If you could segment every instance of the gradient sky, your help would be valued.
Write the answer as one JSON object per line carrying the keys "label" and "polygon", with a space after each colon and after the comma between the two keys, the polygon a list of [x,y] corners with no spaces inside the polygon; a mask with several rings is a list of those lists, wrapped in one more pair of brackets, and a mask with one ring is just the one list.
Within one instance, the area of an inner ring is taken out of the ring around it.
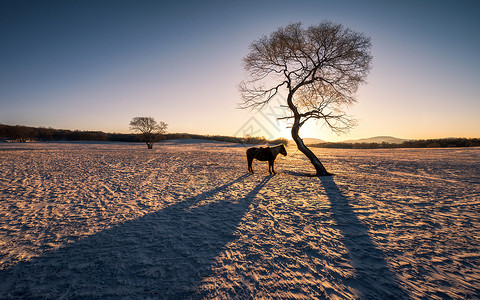
{"label": "gradient sky", "polygon": [[407,138],[480,137],[480,22],[478,1],[177,1],[39,1],[1,0],[0,5],[0,123],[84,130],[99,130],[111,132],[129,132],[128,122],[135,116],[150,116],[169,124],[169,132],[229,135],[255,134],[268,137],[289,136],[284,124],[277,124],[273,118],[280,108],[273,107],[259,113],[236,109],[241,99],[236,85],[245,77],[241,59],[247,55],[249,43],[291,22],[302,22],[305,26],[317,24],[324,20],[340,23],[372,38],[373,69],[358,93],[358,102],[347,112],[359,119],[359,125],[346,135],[337,136],[314,122],[301,130],[302,137],[316,137],[331,141],[383,135]]}

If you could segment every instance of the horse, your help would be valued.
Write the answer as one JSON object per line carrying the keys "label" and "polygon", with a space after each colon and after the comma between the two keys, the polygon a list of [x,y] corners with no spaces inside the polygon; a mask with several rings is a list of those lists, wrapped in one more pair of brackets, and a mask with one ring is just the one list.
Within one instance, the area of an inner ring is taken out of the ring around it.
{"label": "horse", "polygon": [[254,159],[261,161],[268,161],[269,165],[269,174],[276,174],[274,167],[274,162],[276,158],[279,153],[285,156],[287,155],[286,147],[282,144],[276,146],[272,147],[252,147],[246,150],[246,153],[248,165],[248,171],[253,174],[252,163]]}

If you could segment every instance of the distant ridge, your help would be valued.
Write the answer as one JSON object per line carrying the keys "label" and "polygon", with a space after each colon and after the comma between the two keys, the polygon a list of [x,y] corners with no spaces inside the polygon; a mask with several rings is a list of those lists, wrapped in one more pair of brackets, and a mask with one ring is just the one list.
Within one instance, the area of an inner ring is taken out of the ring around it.
{"label": "distant ridge", "polygon": [[[321,139],[315,138],[304,138],[302,139],[304,143],[304,144],[308,145],[315,144],[323,143],[327,142]],[[293,143],[293,140],[292,141]]]}
{"label": "distant ridge", "polygon": [[[348,143],[352,144],[361,143],[380,143],[384,142],[394,144],[399,144],[405,141],[409,141],[409,139],[395,138],[397,137],[387,136],[375,136],[377,137],[373,137],[357,139],[348,140],[337,142],[338,143]],[[304,138],[302,139],[305,145],[313,145],[317,144],[328,143],[327,141],[321,139],[315,138]],[[290,143],[294,141],[290,139]]]}
{"label": "distant ridge", "polygon": [[396,138],[397,137],[387,136],[375,136],[377,137],[363,138],[360,139],[346,140],[339,143],[353,143],[351,144],[360,143],[384,143],[382,142],[393,144],[400,144],[406,141],[408,141],[408,139]]}

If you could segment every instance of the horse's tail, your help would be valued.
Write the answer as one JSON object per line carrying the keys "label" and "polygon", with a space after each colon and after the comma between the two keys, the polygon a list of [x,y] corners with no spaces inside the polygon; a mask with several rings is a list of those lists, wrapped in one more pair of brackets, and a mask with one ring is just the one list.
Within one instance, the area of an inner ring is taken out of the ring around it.
{"label": "horse's tail", "polygon": [[246,150],[247,163],[248,167],[248,171],[252,173],[253,173],[252,165],[256,152],[257,152],[255,148],[250,148]]}

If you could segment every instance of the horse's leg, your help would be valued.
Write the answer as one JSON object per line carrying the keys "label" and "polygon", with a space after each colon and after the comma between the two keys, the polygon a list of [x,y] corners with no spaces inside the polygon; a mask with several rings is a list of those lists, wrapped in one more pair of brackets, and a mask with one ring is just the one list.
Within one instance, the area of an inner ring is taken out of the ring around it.
{"label": "horse's leg", "polygon": [[271,176],[273,168],[273,163],[270,159],[268,162],[269,162],[269,172]]}
{"label": "horse's leg", "polygon": [[271,163],[272,170],[273,174],[277,174],[276,173],[274,169],[274,160],[272,160]]}

